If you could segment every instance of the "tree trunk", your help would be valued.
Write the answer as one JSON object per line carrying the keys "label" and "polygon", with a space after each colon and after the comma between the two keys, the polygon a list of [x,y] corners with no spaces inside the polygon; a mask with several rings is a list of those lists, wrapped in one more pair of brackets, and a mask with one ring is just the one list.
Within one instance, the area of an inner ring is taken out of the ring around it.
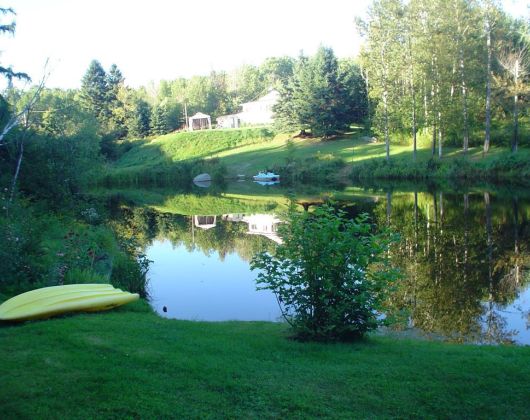
{"label": "tree trunk", "polygon": [[517,152],[518,146],[518,95],[516,94],[514,95],[513,114],[514,124],[512,142],[511,148],[512,152]]}
{"label": "tree trunk", "polygon": [[9,203],[13,202],[15,192],[16,190],[16,186],[21,166],[23,157],[24,147],[24,143],[23,138],[20,142],[19,149],[19,153],[17,161],[17,164],[14,176],[12,182],[10,196]]}
{"label": "tree trunk", "polygon": [[392,194],[390,190],[388,190],[386,194],[386,211],[387,225],[390,226],[391,216],[391,212],[392,206],[391,202],[392,198]]}
{"label": "tree trunk", "polygon": [[483,151],[485,153],[489,152],[490,144],[491,115],[491,70],[492,58],[491,35],[491,26],[490,19],[487,17],[486,24],[487,48],[487,64],[486,87],[486,95],[485,136]]}
{"label": "tree trunk", "polygon": [[442,119],[442,115],[440,111],[438,113],[438,156],[441,160],[443,153],[443,136]]}
{"label": "tree trunk", "polygon": [[519,285],[520,283],[520,272],[519,255],[520,251],[519,242],[519,233],[518,210],[518,198],[513,196],[512,203],[513,212],[514,232],[514,254],[515,258],[514,259],[515,263],[514,270],[514,276],[516,284]]}
{"label": "tree trunk", "polygon": [[414,68],[412,52],[411,40],[409,35],[408,42],[409,51],[410,71],[410,82],[412,105],[412,125],[413,147],[413,159],[415,163],[417,156],[417,147],[416,124],[416,102],[415,93],[414,72]]}
{"label": "tree trunk", "polygon": [[469,134],[468,119],[467,96],[467,87],[465,77],[464,56],[462,50],[460,50],[460,59],[461,79],[462,87],[463,113],[464,127],[463,150],[464,154],[467,154],[469,146]]}

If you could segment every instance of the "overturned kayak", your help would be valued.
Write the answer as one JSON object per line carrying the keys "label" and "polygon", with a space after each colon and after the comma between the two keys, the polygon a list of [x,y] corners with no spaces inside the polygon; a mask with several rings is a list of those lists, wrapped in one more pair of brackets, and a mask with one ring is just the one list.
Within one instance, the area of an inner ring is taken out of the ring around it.
{"label": "overturned kayak", "polygon": [[30,291],[16,296],[6,301],[0,305],[0,321],[21,321],[46,318],[70,312],[103,311],[137,300],[139,295],[116,289],[111,284],[74,284],[68,285],[47,287]]}

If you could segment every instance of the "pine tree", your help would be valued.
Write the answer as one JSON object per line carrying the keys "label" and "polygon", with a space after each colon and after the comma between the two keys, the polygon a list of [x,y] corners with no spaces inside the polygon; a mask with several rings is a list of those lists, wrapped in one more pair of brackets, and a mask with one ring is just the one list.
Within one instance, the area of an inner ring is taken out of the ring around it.
{"label": "pine tree", "polygon": [[150,132],[151,117],[151,112],[150,107],[148,103],[142,99],[136,99],[133,104],[127,116],[127,129],[129,137],[138,137],[142,138],[148,136]]}
{"label": "pine tree", "polygon": [[[287,84],[279,87],[280,100],[274,110],[276,114],[277,126],[283,129],[292,129],[297,128],[303,130],[310,129],[313,135],[327,137],[347,128],[349,124],[365,113],[366,103],[364,99],[359,100],[359,95],[363,96],[364,88],[359,70],[354,72],[352,66],[343,64],[342,69],[331,48],[320,47],[315,56],[309,58],[301,57],[296,64],[293,76]],[[353,101],[358,101],[354,105]]]}
{"label": "pine tree", "polygon": [[156,135],[161,135],[165,134],[169,132],[168,110],[167,101],[163,101],[152,108],[151,115],[151,134]]}
{"label": "pine tree", "polygon": [[80,95],[83,106],[97,118],[102,123],[106,122],[109,116],[109,107],[108,105],[109,93],[107,81],[107,77],[105,71],[98,60],[93,60],[90,64],[88,69],[82,79]]}
{"label": "pine tree", "polygon": [[112,64],[106,77],[107,91],[109,100],[112,102],[117,100],[117,97],[120,86],[122,86],[125,80],[121,72],[116,65],[117,64]]}
{"label": "pine tree", "polygon": [[115,64],[112,64],[106,76],[107,92],[107,102],[109,121],[109,130],[113,132],[118,137],[123,137],[127,130],[123,116],[125,104],[120,99],[120,92],[124,86],[124,78],[121,72]]}

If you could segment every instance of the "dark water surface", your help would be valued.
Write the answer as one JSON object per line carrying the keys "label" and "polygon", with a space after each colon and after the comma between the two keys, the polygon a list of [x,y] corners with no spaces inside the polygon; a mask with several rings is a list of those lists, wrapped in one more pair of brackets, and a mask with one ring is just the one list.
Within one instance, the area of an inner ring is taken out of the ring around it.
{"label": "dark water surface", "polygon": [[303,212],[331,198],[352,217],[366,211],[379,226],[388,226],[401,235],[401,241],[391,251],[392,262],[403,272],[403,278],[387,304],[387,315],[395,321],[393,329],[460,342],[530,344],[530,192],[495,188],[479,188],[447,191],[425,186],[389,186],[368,189],[352,186],[334,190],[288,191],[279,187],[259,187],[242,183],[230,187],[224,192],[207,192],[179,194],[167,191],[124,191],[113,198],[121,203],[119,217],[120,223],[132,227],[152,264],[150,270],[150,293],[152,306],[163,316],[181,319],[216,321],[231,320],[278,320],[280,313],[274,295],[267,291],[255,291],[256,272],[250,272],[249,261],[256,252],[265,249],[272,250],[280,240],[275,232],[290,201]]}

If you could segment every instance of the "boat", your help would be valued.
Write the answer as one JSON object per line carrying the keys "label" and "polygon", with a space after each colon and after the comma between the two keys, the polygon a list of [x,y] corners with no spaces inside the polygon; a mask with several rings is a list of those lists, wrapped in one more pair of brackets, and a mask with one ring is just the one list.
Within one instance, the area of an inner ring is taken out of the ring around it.
{"label": "boat", "polygon": [[0,321],[23,321],[37,319],[41,319],[72,312],[91,312],[107,310],[138,300],[140,295],[122,291],[109,284],[72,284],[67,285],[47,287],[33,290],[16,296],[6,301],[0,305]]}
{"label": "boat", "polygon": [[272,172],[260,172],[255,176],[253,176],[254,181],[263,182],[279,182],[280,180],[280,175],[276,174]]}
{"label": "boat", "polygon": [[211,176],[207,173],[202,173],[193,178],[193,183],[197,186],[203,188],[207,188],[211,186],[211,182],[212,180]]}

